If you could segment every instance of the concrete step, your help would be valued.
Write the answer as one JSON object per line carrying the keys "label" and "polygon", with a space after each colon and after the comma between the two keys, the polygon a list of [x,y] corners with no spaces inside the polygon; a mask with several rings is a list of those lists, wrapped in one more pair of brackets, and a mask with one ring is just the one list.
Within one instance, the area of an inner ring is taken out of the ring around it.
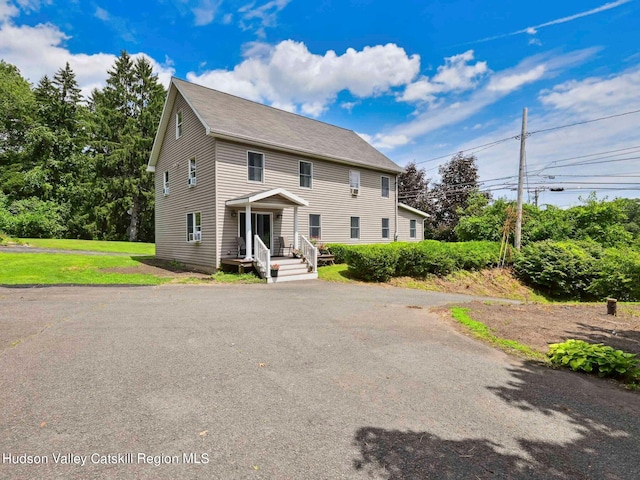
{"label": "concrete step", "polygon": [[317,272],[312,273],[307,273],[292,275],[288,275],[282,276],[279,274],[277,278],[271,277],[267,279],[267,283],[279,283],[292,281],[309,280],[314,280],[318,278]]}

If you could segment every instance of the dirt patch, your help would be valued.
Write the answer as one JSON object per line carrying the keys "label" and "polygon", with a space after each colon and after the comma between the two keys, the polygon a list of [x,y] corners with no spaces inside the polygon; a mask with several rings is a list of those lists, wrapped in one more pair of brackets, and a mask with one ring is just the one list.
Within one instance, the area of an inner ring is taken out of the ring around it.
{"label": "dirt patch", "polygon": [[190,278],[195,278],[201,280],[212,280],[211,275],[200,272],[191,271],[182,265],[177,263],[169,262],[153,258],[144,258],[137,266],[123,267],[116,267],[100,269],[100,271],[107,272],[127,274],[147,274],[162,277],[167,277],[179,279]]}
{"label": "dirt patch", "polygon": [[606,315],[606,304],[581,304],[577,305],[549,304],[529,304],[521,305],[489,303],[476,301],[466,305],[470,310],[469,314],[471,318],[485,324],[499,337],[517,341],[543,353],[547,353],[549,344],[561,342],[570,339],[578,339],[594,343],[602,343],[640,356],[640,305],[622,304],[618,306],[618,316]]}
{"label": "dirt patch", "polygon": [[405,277],[389,279],[389,284],[400,287],[415,288],[427,290],[489,297],[514,299],[528,301],[537,301],[542,298],[531,289],[525,286],[517,280],[510,269],[500,269],[496,268],[479,271],[458,271],[444,277],[435,276],[422,280]]}

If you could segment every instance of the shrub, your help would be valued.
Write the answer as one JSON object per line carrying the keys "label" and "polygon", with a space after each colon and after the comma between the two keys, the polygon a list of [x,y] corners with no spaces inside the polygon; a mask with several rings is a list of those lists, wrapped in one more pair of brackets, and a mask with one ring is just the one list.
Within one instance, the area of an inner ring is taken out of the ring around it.
{"label": "shrub", "polygon": [[396,274],[399,256],[399,248],[389,248],[389,245],[364,245],[350,248],[348,256],[348,263],[355,276],[364,280],[371,281],[386,281]]}
{"label": "shrub", "polygon": [[64,207],[51,201],[43,201],[34,197],[28,199],[18,200],[9,205],[8,210],[13,217],[9,225],[1,228],[8,233],[16,237],[39,238],[63,238],[67,230],[65,219],[68,215]]}
{"label": "shrub", "polygon": [[587,288],[588,292],[599,298],[614,297],[622,301],[640,301],[640,253],[630,248],[618,249],[610,248],[605,251],[598,265],[595,277],[591,284]]}
{"label": "shrub", "polygon": [[328,244],[327,246],[331,252],[334,256],[334,260],[336,264],[344,263],[348,263],[348,255],[350,248],[354,248],[348,245],[342,244]]}
{"label": "shrub", "polygon": [[587,242],[578,242],[568,241],[558,242],[547,240],[525,246],[515,259],[514,268],[516,275],[526,283],[545,292],[554,297],[583,299],[590,296],[586,289],[596,277],[597,259],[602,255],[602,250],[598,245]]}
{"label": "shrub", "polygon": [[637,366],[638,362],[635,354],[627,353],[602,344],[593,344],[579,340],[570,339],[562,343],[550,345],[548,355],[552,363],[568,367],[575,371],[582,371],[595,374],[601,377],[605,376],[627,378],[637,377],[640,373]]}

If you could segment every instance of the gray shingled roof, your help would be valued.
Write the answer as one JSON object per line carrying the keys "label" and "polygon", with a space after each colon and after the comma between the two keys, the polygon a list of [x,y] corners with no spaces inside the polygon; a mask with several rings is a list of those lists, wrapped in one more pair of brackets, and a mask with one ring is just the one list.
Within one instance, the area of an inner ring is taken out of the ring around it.
{"label": "gray shingled roof", "polygon": [[345,129],[261,104],[178,79],[172,78],[174,83],[212,133],[260,142],[287,149],[334,159],[395,172],[402,172],[400,167],[365,141],[353,131]]}

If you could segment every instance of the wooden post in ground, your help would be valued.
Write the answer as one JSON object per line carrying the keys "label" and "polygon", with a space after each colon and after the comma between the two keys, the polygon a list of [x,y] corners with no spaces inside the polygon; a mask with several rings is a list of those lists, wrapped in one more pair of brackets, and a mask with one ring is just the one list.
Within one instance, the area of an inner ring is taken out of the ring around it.
{"label": "wooden post in ground", "polygon": [[607,298],[607,315],[610,315],[617,316],[617,299],[611,298]]}

